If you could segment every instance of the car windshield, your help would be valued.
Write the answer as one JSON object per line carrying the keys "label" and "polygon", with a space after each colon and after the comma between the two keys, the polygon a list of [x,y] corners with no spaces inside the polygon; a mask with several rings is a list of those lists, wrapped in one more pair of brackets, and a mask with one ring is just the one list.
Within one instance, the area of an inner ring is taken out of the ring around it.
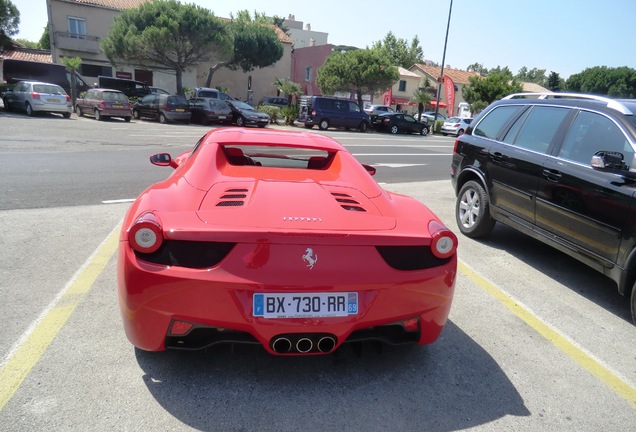
{"label": "car windshield", "polygon": [[446,120],[446,121],[450,123],[456,123],[461,122],[461,119],[458,117],[453,117]]}
{"label": "car windshield", "polygon": [[201,97],[214,98],[219,98],[219,93],[216,91],[201,90],[197,92],[197,96]]}
{"label": "car windshield", "polygon": [[263,146],[227,145],[223,147],[231,165],[247,165],[282,168],[313,169],[325,169],[334,155],[325,150],[273,145],[269,146]]}
{"label": "car windshield", "polygon": [[62,95],[66,95],[66,93],[64,89],[63,88],[56,85],[50,84],[34,84],[33,87],[33,91],[36,92],[44,94]]}
{"label": "car windshield", "polygon": [[248,104],[244,102],[238,101],[233,101],[232,103],[237,109],[248,110],[254,110],[254,108]]}

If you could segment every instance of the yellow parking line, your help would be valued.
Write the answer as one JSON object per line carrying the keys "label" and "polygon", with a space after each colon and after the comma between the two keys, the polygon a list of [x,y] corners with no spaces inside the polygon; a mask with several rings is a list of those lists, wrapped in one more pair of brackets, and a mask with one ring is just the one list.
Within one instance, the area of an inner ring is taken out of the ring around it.
{"label": "yellow parking line", "polygon": [[564,336],[546,324],[501,289],[474,271],[466,264],[460,260],[458,265],[459,271],[471,281],[484,290],[555,346],[597,378],[616,393],[631,403],[636,406],[636,389],[631,386],[569,340]]}
{"label": "yellow parking line", "polygon": [[34,328],[0,368],[0,412],[10,400],[62,328],[112,257],[117,247],[119,227],[116,227],[102,243],[80,271],[70,282],[54,303],[37,322]]}

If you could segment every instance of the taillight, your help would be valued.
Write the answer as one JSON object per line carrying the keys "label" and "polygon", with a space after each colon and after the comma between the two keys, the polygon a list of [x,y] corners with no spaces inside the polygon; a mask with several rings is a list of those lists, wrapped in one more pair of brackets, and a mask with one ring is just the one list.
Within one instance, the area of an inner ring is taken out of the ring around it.
{"label": "taillight", "polygon": [[428,228],[432,236],[431,247],[431,252],[438,258],[443,259],[448,258],[455,254],[458,242],[456,235],[442,224],[436,221],[430,221]]}
{"label": "taillight", "polygon": [[106,108],[106,106],[105,102],[101,101],[100,100],[99,107],[99,108],[104,109]]}
{"label": "taillight", "polygon": [[454,144],[453,153],[457,153],[457,151],[459,143],[459,137],[457,137]]}
{"label": "taillight", "polygon": [[384,119],[383,122],[386,123],[390,123],[391,120],[387,118],[388,119]]}
{"label": "taillight", "polygon": [[71,101],[71,99],[69,95],[67,93],[66,97],[66,101],[69,102]]}
{"label": "taillight", "polygon": [[32,92],[31,95],[32,99],[40,99],[40,93],[36,92]]}
{"label": "taillight", "polygon": [[170,106],[167,105],[163,107],[164,112],[165,111],[169,111],[168,112],[172,110]]}
{"label": "taillight", "polygon": [[160,222],[156,215],[152,213],[143,213],[136,221],[130,229],[128,235],[128,240],[133,250],[142,253],[152,253],[159,249],[159,248],[163,242],[162,230]]}
{"label": "taillight", "polygon": [[317,114],[316,110],[312,110],[311,115],[313,117],[315,117]]}

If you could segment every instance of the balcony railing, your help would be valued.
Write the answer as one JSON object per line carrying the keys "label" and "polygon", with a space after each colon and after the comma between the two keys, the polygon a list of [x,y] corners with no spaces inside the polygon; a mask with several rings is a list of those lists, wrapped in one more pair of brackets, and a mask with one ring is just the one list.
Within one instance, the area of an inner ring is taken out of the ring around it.
{"label": "balcony railing", "polygon": [[83,52],[98,53],[100,52],[100,37],[81,34],[64,32],[55,32],[55,38],[58,49],[77,51]]}

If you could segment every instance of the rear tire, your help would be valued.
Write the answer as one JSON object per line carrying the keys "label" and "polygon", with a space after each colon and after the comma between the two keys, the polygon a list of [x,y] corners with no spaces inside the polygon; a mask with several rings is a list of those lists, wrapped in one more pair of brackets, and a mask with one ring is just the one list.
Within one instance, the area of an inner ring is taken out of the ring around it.
{"label": "rear tire", "polygon": [[34,112],[32,107],[30,103],[27,102],[26,105],[26,114],[31,117],[34,115]]}
{"label": "rear tire", "polygon": [[305,124],[304,127],[308,129],[312,129],[313,127],[313,125],[311,124]]}
{"label": "rear tire", "polygon": [[329,127],[329,121],[326,119],[324,119],[320,121],[319,125],[319,129],[322,130],[327,130]]}
{"label": "rear tire", "polygon": [[3,99],[4,109],[7,112],[11,111],[10,107],[8,103],[7,99]]}
{"label": "rear tire", "polygon": [[167,123],[167,120],[164,114],[162,113],[160,113],[158,119],[161,124],[163,124]]}
{"label": "rear tire", "polygon": [[456,135],[458,137],[464,134],[464,130],[463,129],[459,129]]}
{"label": "rear tire", "polygon": [[489,198],[483,186],[476,181],[468,181],[462,187],[457,197],[455,214],[457,224],[461,232],[468,237],[473,238],[483,237],[489,234],[494,226],[495,221],[490,214],[490,209]]}
{"label": "rear tire", "polygon": [[131,117],[129,116],[128,116],[124,118],[125,122],[129,122],[131,121]]}
{"label": "rear tire", "polygon": [[95,109],[94,114],[95,119],[98,121],[100,121],[104,119],[101,115],[99,111],[100,110]]}
{"label": "rear tire", "polygon": [[132,112],[132,116],[136,119],[138,120],[140,118],[140,114],[138,110],[133,110]]}
{"label": "rear tire", "polygon": [[67,119],[71,117],[71,113],[67,112],[64,112],[66,113],[63,113],[63,117]]}
{"label": "rear tire", "polygon": [[420,132],[421,135],[423,136],[427,136],[429,131],[427,127],[423,127]]}

